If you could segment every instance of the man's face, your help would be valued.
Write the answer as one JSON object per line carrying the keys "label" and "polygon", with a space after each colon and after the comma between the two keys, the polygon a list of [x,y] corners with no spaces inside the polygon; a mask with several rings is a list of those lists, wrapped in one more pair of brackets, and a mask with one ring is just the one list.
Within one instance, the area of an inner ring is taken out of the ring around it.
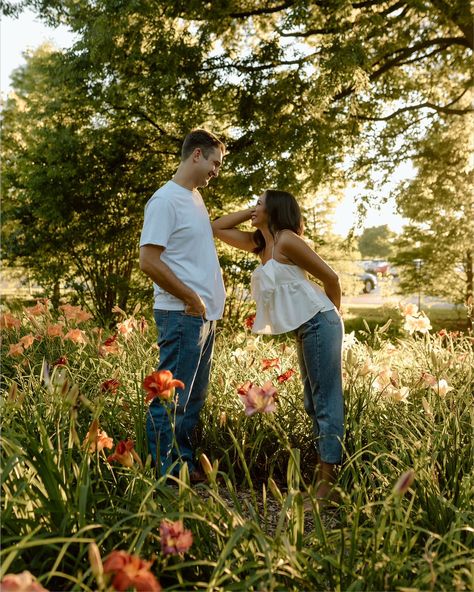
{"label": "man's face", "polygon": [[196,149],[199,153],[196,161],[198,165],[197,174],[197,187],[206,187],[211,179],[218,176],[223,157],[220,148],[213,148],[206,159],[201,149]]}

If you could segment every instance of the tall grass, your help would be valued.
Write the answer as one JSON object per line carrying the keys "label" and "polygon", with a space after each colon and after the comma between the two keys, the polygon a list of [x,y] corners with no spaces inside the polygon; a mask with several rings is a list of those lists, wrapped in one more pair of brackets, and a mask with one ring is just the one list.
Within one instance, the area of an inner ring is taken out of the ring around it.
{"label": "tall grass", "polygon": [[[21,326],[5,329],[3,345],[2,452],[2,524],[1,577],[28,569],[49,590],[96,590],[98,585],[88,560],[88,544],[95,540],[104,558],[114,549],[123,549],[154,561],[152,568],[164,588],[172,590],[466,590],[473,586],[473,383],[474,354],[472,336],[428,334],[388,339],[389,327],[366,329],[345,345],[344,358],[346,413],[345,453],[338,480],[339,505],[331,511],[320,509],[313,497],[315,458],[310,423],[303,410],[301,385],[297,374],[281,384],[276,378],[289,368],[298,369],[292,340],[254,338],[245,331],[219,333],[211,383],[196,442],[198,450],[209,458],[212,467],[207,484],[191,487],[186,469],[173,484],[155,476],[144,438],[144,377],[154,369],[158,355],[154,328],[145,329],[138,318],[129,323],[131,331],[118,334],[113,351],[103,350],[105,338],[90,321],[64,320],[65,329],[82,328],[85,343],[47,336],[47,327],[58,320],[46,309],[42,314],[21,313]],[[82,444],[94,418],[115,442],[131,438],[142,461],[129,468],[105,460],[110,451],[89,453]],[[279,391],[277,412],[246,417],[236,391],[246,380],[260,385],[271,379]],[[194,544],[184,556],[168,556],[161,553],[159,526],[164,518],[182,521],[193,532]],[[416,477],[407,492],[398,492],[395,487],[399,477],[412,468]],[[10,355],[10,347],[31,333],[36,339],[24,352]],[[262,359],[278,359],[279,367],[262,370]],[[109,379],[119,380],[117,388],[106,388]],[[51,365],[62,356],[67,358],[65,365]]]}

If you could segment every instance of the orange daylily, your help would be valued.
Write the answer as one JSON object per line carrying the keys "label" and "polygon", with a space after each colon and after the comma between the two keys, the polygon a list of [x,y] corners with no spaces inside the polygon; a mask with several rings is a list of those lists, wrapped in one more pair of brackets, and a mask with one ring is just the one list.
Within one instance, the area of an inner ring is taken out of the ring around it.
{"label": "orange daylily", "polygon": [[2,313],[4,314],[0,314],[0,328],[5,329],[18,329],[21,325],[21,320],[18,319],[13,315],[9,313]]}
{"label": "orange daylily", "polygon": [[25,350],[30,348],[33,343],[34,343],[35,339],[35,337],[31,333],[22,337],[19,342],[23,347]]}
{"label": "orange daylily", "polygon": [[107,458],[109,463],[116,461],[124,466],[129,468],[133,466],[135,460],[140,466],[142,466],[142,462],[138,455],[134,449],[134,442],[130,440],[123,441],[123,440],[116,445],[115,452]]}
{"label": "orange daylily", "polygon": [[113,575],[112,584],[113,588],[119,592],[124,592],[130,588],[134,588],[138,592],[160,592],[162,589],[159,583],[151,572],[150,569],[152,562],[143,560],[139,557],[120,550],[113,550],[105,560],[103,564],[103,568],[104,574]]}
{"label": "orange daylily", "polygon": [[108,436],[106,432],[100,429],[99,428],[98,420],[94,419],[84,440],[82,446],[91,453],[93,453],[96,451],[101,452],[104,448],[111,449],[113,448],[113,440]]}
{"label": "orange daylily", "polygon": [[115,334],[105,340],[99,347],[99,356],[105,357],[110,354],[118,354],[120,351],[120,345],[117,340],[118,338],[118,334]]}
{"label": "orange daylily", "polygon": [[278,358],[274,358],[276,359],[263,359],[262,362],[262,370],[264,370],[272,368],[279,368],[280,366],[280,362]]}
{"label": "orange daylily", "polygon": [[33,316],[39,316],[44,314],[48,312],[48,302],[47,298],[44,302],[42,302],[38,300],[35,306],[31,307],[27,307],[25,310],[26,313]]}
{"label": "orange daylily", "polygon": [[132,317],[129,318],[117,324],[117,330],[118,332],[126,337],[135,330],[137,329],[137,324],[136,320]]}
{"label": "orange daylily", "polygon": [[66,334],[64,337],[65,340],[70,340],[76,343],[86,344],[86,336],[85,332],[79,329],[70,329]]}
{"label": "orange daylily", "polygon": [[14,357],[22,355],[25,352],[21,343],[16,343],[18,344],[10,344],[9,346],[9,350],[8,355]]}
{"label": "orange daylily", "polygon": [[64,326],[60,323],[56,323],[56,324],[47,325],[46,332],[49,337],[63,337],[63,330]]}
{"label": "orange daylily", "polygon": [[149,376],[145,377],[143,384],[144,389],[148,393],[145,399],[146,403],[156,398],[167,400],[169,400],[174,396],[175,388],[177,387],[182,389],[186,388],[184,384],[181,380],[174,379],[172,373],[168,370],[153,371]]}
{"label": "orange daylily", "polygon": [[72,320],[78,323],[84,322],[88,320],[92,319],[92,315],[86,311],[85,311],[79,306],[73,306],[69,304],[66,304],[59,307],[62,312],[64,317],[68,320]]}

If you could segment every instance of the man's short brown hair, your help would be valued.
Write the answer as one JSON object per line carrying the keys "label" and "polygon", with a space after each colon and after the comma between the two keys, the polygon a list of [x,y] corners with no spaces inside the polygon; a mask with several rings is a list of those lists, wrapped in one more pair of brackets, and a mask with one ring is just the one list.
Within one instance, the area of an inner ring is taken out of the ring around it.
{"label": "man's short brown hair", "polygon": [[225,146],[214,134],[204,129],[196,128],[187,134],[183,143],[181,153],[181,160],[184,161],[191,155],[196,148],[201,148],[204,156],[207,159],[214,148],[219,148],[224,155],[225,151]]}

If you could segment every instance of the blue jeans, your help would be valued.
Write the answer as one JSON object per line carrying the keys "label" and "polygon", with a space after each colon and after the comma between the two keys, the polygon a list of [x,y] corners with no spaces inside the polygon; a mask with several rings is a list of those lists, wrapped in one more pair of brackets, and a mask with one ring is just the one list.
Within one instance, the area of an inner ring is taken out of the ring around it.
{"label": "blue jeans", "polygon": [[182,311],[155,310],[154,315],[158,331],[158,344],[160,349],[158,370],[170,370],[175,379],[181,380],[185,385],[185,389],[176,389],[175,401],[164,402],[155,398],[149,406],[146,425],[149,450],[156,465],[162,475],[170,472],[171,465],[175,464],[172,469],[172,474],[177,474],[181,464],[187,462],[190,472],[195,468],[192,440],[193,432],[198,422],[200,412],[204,404],[209,380],[215,335],[215,321],[208,321],[203,318],[187,315]]}
{"label": "blue jeans", "polygon": [[304,387],[304,408],[313,421],[313,431],[315,438],[315,444],[318,455],[323,462],[334,464],[339,464],[342,459],[342,440],[344,433],[344,408],[342,378],[342,343],[344,332],[342,320],[335,310],[318,313],[294,331],[296,337],[299,364]]}

